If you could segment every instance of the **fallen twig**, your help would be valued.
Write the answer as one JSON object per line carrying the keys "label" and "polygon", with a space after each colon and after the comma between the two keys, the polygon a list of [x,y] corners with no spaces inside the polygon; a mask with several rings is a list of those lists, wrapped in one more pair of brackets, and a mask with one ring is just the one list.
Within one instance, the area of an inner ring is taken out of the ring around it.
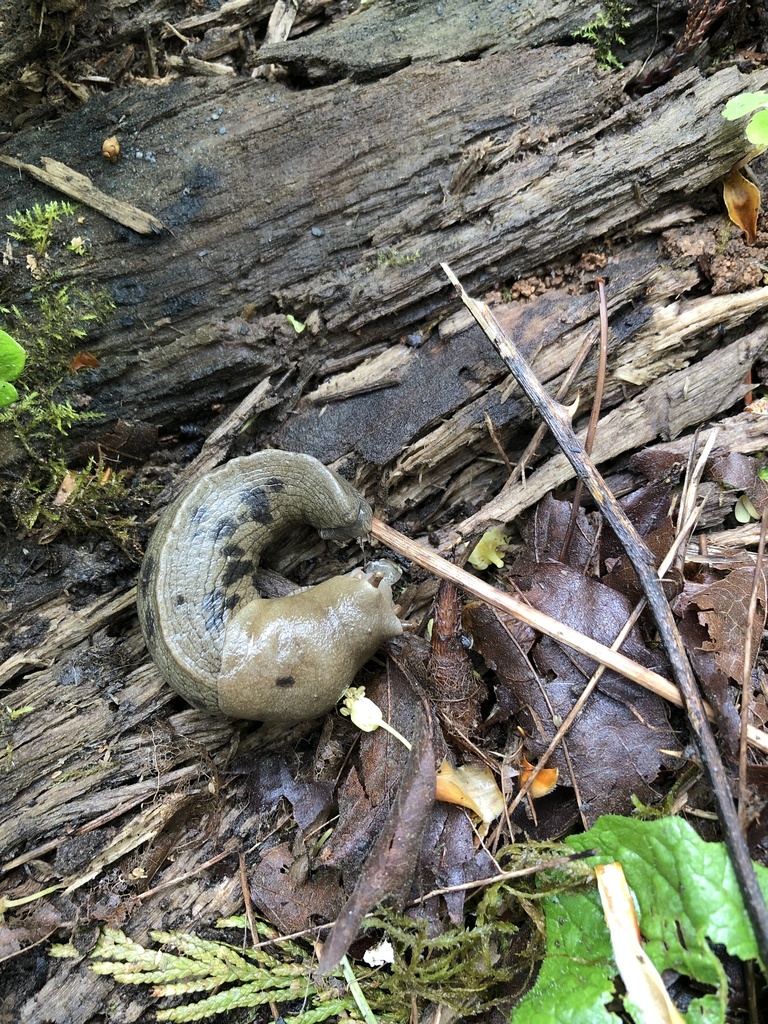
{"label": "fallen twig", "polygon": [[748,737],[747,733],[753,696],[753,690],[751,682],[752,666],[752,636],[759,592],[765,599],[765,580],[763,570],[763,561],[768,523],[768,513],[764,512],[762,517],[759,543],[748,610],[745,636],[740,719],[741,723],[739,751],[739,814],[742,830],[746,832],[747,819],[746,814],[748,801],[747,778],[747,755]]}
{"label": "fallen twig", "polygon": [[[600,329],[598,355],[598,367],[593,400],[584,446],[587,454],[591,456],[593,445],[601,410],[606,376],[608,341],[608,315],[606,291],[604,279],[600,278],[597,282],[598,289]],[[583,484],[581,480],[577,480],[573,495],[570,519],[563,542],[559,561],[567,562],[573,535],[575,529],[582,500]]]}
{"label": "fallen twig", "polygon": [[595,467],[588,458],[565,410],[549,397],[497,320],[485,304],[472,299],[465,291],[447,264],[442,264],[443,270],[536,409],[545,421],[577,475],[583,482],[624,548],[638,576],[682,696],[690,725],[711,786],[725,841],[748,915],[753,926],[763,969],[768,965],[768,908],[762,894],[739,822],[739,818],[712,729],[707,718],[705,707],[650,553]]}

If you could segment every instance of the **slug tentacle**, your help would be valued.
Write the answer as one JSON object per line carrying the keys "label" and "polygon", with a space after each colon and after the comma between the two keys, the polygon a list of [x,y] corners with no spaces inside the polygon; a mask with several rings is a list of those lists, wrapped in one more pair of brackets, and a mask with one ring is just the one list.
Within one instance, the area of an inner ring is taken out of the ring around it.
{"label": "slug tentacle", "polygon": [[230,461],[182,493],[164,512],[149,543],[138,581],[139,620],[151,655],[167,682],[195,706],[245,719],[294,721],[315,717],[330,709],[361,666],[385,639],[403,632],[393,606],[390,582],[373,586],[360,570],[279,599],[263,600],[256,591],[254,576],[264,549],[302,522],[314,526],[323,537],[340,540],[364,536],[370,528],[372,511],[361,495],[343,478],[308,455],[271,450]]}

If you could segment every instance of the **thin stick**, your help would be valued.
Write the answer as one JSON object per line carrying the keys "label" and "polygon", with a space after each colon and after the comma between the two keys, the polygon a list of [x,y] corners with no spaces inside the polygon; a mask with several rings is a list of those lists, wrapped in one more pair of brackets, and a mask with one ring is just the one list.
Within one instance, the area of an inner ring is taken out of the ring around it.
{"label": "thin stick", "polygon": [[[607,647],[510,595],[495,588],[443,558],[435,552],[416,542],[374,517],[371,528],[371,536],[437,576],[452,582],[466,592],[505,613],[516,618],[542,633],[587,656],[678,706],[683,706],[680,694],[676,686],[664,677],[641,665],[624,655]],[[768,734],[750,726],[748,732],[749,744],[768,754]],[[705,704],[706,713],[714,720],[714,712]]]}
{"label": "thin stick", "polygon": [[578,477],[583,480],[593,499],[622,544],[640,580],[676,681],[682,695],[690,726],[708,777],[723,832],[723,837],[755,935],[763,970],[768,966],[768,911],[739,823],[739,818],[720,755],[697,685],[649,551],[600,475],[585,453],[562,406],[552,401],[486,305],[470,298],[446,263],[442,264],[443,270],[536,409],[545,421]]}
{"label": "thin stick", "polygon": [[[546,433],[546,424],[539,424],[524,452],[510,476],[503,486],[500,493],[510,490],[522,477],[528,464],[534,457]],[[576,378],[588,355],[593,346],[593,338],[591,333],[583,343],[572,364],[569,368],[556,394],[558,400],[565,398],[573,382]]]}
{"label": "thin stick", "polygon": [[436,896],[462,891],[467,891],[536,874],[546,870],[554,870],[594,855],[599,851],[589,850],[573,855],[566,855],[523,868],[507,871],[500,871],[499,874],[443,888],[434,889],[415,899],[408,905],[413,906],[423,903]]}

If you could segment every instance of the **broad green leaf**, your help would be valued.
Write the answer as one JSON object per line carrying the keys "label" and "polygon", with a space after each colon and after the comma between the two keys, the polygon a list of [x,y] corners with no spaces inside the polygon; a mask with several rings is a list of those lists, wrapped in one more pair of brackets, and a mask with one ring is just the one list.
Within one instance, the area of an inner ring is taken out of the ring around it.
{"label": "broad green leaf", "polygon": [[546,921],[547,953],[534,987],[511,1013],[510,1024],[620,1024],[620,1019],[604,1007],[614,996],[614,981],[617,971],[613,958],[609,935],[596,889],[586,893],[563,893],[543,900]]}
{"label": "broad green leaf", "polygon": [[13,384],[0,380],[0,409],[1,409],[17,401],[19,396],[17,391]]}
{"label": "broad green leaf", "polygon": [[[689,1024],[723,1024],[727,997],[727,977],[710,944],[720,944],[741,960],[756,959],[759,951],[724,844],[703,842],[689,825],[680,818],[666,818],[648,822],[617,816],[604,816],[585,834],[571,837],[566,842],[577,851],[599,848],[601,854],[589,863],[621,862],[636,903],[645,949],[660,973],[669,968],[716,990],[692,1002],[684,1017]],[[614,996],[615,967],[597,890],[591,889],[544,899],[547,930],[547,954],[536,984],[511,1015],[511,1024],[577,1024],[615,1024],[619,1020],[604,1007]],[[758,879],[764,895],[768,896],[768,870],[757,866]]]}
{"label": "broad green leaf", "polygon": [[768,106],[768,92],[747,93],[749,92],[735,96],[726,103],[721,115],[726,119],[731,120],[735,120],[748,114],[764,106]]}
{"label": "broad green leaf", "polygon": [[4,331],[0,330],[0,380],[5,381],[15,380],[23,370],[26,359],[25,350],[9,335]]}
{"label": "broad green leaf", "polygon": [[746,127],[745,133],[748,141],[757,146],[768,146],[768,110],[759,110],[750,120]]}

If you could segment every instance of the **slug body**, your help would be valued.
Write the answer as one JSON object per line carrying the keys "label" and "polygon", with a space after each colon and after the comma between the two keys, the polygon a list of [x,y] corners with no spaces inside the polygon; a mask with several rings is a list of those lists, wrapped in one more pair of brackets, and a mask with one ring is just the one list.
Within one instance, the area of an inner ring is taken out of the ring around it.
{"label": "slug body", "polygon": [[194,706],[238,718],[289,722],[314,718],[327,712],[384,640],[402,633],[388,582],[371,583],[361,569],[278,599],[262,599],[255,590],[254,575],[264,550],[300,524],[312,524],[324,538],[344,540],[368,534],[372,511],[360,494],[345,480],[309,455],[270,450],[230,461],[185,491],[163,513],[148,546],[139,577],[138,610],[141,627],[151,655],[165,680]]}

